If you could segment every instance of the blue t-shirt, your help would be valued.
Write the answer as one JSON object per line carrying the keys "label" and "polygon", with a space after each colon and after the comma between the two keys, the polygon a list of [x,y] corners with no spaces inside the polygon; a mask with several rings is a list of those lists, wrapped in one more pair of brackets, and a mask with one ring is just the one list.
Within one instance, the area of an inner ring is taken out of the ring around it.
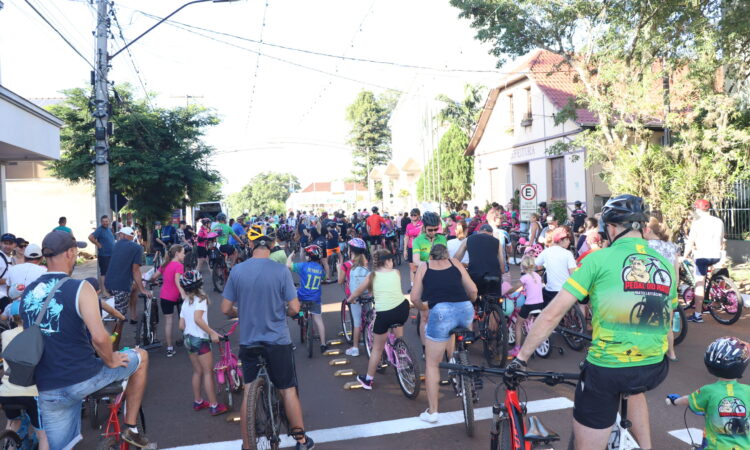
{"label": "blue t-shirt", "polygon": [[325,272],[321,264],[317,262],[310,261],[306,262],[293,264],[292,271],[300,275],[300,286],[297,291],[297,296],[300,301],[310,301],[321,302],[321,283],[325,276]]}
{"label": "blue t-shirt", "polygon": [[110,293],[112,290],[125,291],[130,291],[133,283],[132,268],[133,264],[141,265],[143,258],[143,248],[134,242],[124,238],[117,241],[114,246],[110,262],[105,280],[105,287]]}
{"label": "blue t-shirt", "polygon": [[[245,234],[244,228],[241,223],[235,222],[232,226],[232,231],[239,237]],[[240,244],[234,237],[230,235],[229,240],[229,244],[233,245],[237,245]]]}
{"label": "blue t-shirt", "polygon": [[98,249],[98,256],[111,256],[115,244],[115,240],[114,235],[109,228],[106,228],[100,225],[93,233],[94,238],[101,244],[101,248]]}
{"label": "blue t-shirt", "polygon": [[254,257],[233,267],[223,293],[224,298],[236,304],[238,308],[239,318],[240,345],[251,345],[259,343],[266,343],[276,345],[290,345],[291,341],[286,319],[286,304],[297,297],[291,273],[286,267],[267,258],[260,258]]}
{"label": "blue t-shirt", "polygon": [[162,227],[161,234],[161,239],[166,245],[174,244],[176,239],[176,230],[174,226],[170,225],[167,225]]}
{"label": "blue t-shirt", "polygon": [[333,249],[338,248],[339,240],[339,234],[337,230],[333,229],[334,230],[328,230],[329,235],[330,233],[331,238],[327,239],[327,243],[326,248],[329,249]]}

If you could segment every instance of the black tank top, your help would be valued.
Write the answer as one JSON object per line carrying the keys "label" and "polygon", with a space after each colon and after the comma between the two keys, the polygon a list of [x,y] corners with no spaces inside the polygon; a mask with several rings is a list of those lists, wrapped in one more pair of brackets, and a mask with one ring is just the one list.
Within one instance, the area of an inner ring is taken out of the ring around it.
{"label": "black tank top", "polygon": [[469,299],[463,287],[461,274],[458,268],[454,266],[452,261],[449,260],[452,266],[446,269],[438,270],[431,269],[428,260],[427,265],[427,270],[423,278],[423,287],[422,300],[428,302],[428,306],[431,310],[436,304],[446,302],[463,302]]}
{"label": "black tank top", "polygon": [[469,264],[468,271],[472,278],[480,278],[487,273],[496,276],[500,273],[500,265],[498,260],[499,242],[494,236],[480,232],[470,235],[467,239],[467,249],[469,256]]}

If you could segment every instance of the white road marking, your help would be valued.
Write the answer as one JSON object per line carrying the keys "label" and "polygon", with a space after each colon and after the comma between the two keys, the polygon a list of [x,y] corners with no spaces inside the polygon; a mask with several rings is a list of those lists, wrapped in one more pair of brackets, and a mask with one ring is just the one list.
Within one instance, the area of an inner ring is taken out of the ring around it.
{"label": "white road marking", "polygon": [[[414,430],[432,428],[463,423],[463,410],[439,413],[439,423],[432,424],[422,421],[418,417],[414,417],[341,427],[319,430],[313,430],[308,433],[316,443],[323,443],[364,438],[401,433]],[[572,408],[574,402],[564,397],[546,399],[527,402],[528,414]],[[198,450],[202,449],[221,450],[233,450],[241,446],[241,440],[202,444],[177,447],[165,450]],[[490,419],[492,414],[491,407],[475,408],[475,420],[483,420]],[[286,435],[282,437],[281,448],[293,447],[297,441]]]}
{"label": "white road marking", "polygon": [[692,438],[692,442],[699,444],[702,442],[703,436],[703,430],[695,428],[683,429],[685,428],[667,432],[674,437],[688,444],[691,444],[691,436]]}

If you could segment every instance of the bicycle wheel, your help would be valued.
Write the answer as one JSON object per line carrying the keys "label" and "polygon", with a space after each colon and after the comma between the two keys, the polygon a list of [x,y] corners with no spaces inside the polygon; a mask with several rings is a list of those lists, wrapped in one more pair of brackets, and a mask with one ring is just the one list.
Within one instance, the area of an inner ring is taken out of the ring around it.
{"label": "bicycle wheel", "polygon": [[493,367],[504,367],[506,362],[508,339],[507,327],[504,314],[498,305],[494,304],[489,304],[483,322],[483,328],[485,335],[483,340],[484,354],[487,364]]}
{"label": "bicycle wheel", "polygon": [[314,326],[308,315],[305,319],[306,325],[306,343],[308,354],[308,358],[312,358],[313,354],[314,340]]}
{"label": "bicycle wheel", "polygon": [[342,330],[344,334],[344,339],[346,340],[347,344],[351,345],[353,341],[353,318],[351,310],[345,298],[341,304],[341,310],[340,314],[341,324]]}
{"label": "bicycle wheel", "polygon": [[517,318],[513,317],[511,321],[511,319],[507,320],[508,340],[508,345],[515,345],[516,341],[516,336],[515,327]]}
{"label": "bicycle wheel", "polygon": [[254,450],[259,449],[277,449],[279,444],[278,438],[274,441],[268,437],[273,432],[269,428],[268,424],[273,422],[271,418],[272,414],[267,403],[268,394],[267,392],[268,388],[265,378],[259,377],[248,386],[247,393],[247,431],[250,444],[250,449]]}
{"label": "bicycle wheel", "polygon": [[706,284],[705,292],[708,300],[707,306],[712,317],[718,322],[725,325],[730,325],[734,323],[741,317],[743,306],[743,300],[732,279],[724,275],[715,275]]}
{"label": "bicycle wheel", "polygon": [[212,281],[215,291],[222,294],[224,287],[225,283],[224,276],[224,269],[223,264],[219,262],[220,263],[216,263],[212,269]]}
{"label": "bicycle wheel", "polygon": [[679,345],[685,338],[687,334],[688,329],[688,325],[686,315],[683,306],[680,304],[678,304],[678,308],[673,312],[673,323],[674,345]]}
{"label": "bicycle wheel", "polygon": [[92,397],[88,397],[86,400],[86,412],[88,416],[90,425],[94,429],[99,429],[102,424],[104,413],[107,409],[101,402],[101,399]]}
{"label": "bicycle wheel", "polygon": [[303,344],[305,343],[307,330],[306,329],[307,324],[306,320],[304,316],[298,316],[297,320],[299,325],[300,335],[300,343]]}
{"label": "bicycle wheel", "polygon": [[498,426],[499,428],[498,435],[492,435],[490,450],[513,450],[512,439],[512,434],[510,418],[508,417],[500,420]]}
{"label": "bicycle wheel", "polygon": [[146,318],[144,313],[140,318],[136,327],[135,340],[135,346],[139,347],[144,346],[149,344],[148,339],[148,326]]}
{"label": "bicycle wheel", "polygon": [[[473,437],[474,433],[474,409],[475,395],[473,379],[470,375],[462,374],[459,379],[459,389],[462,400],[462,405],[466,432],[469,437]],[[468,350],[458,352],[459,365],[469,365],[468,354]]]}
{"label": "bicycle wheel", "polygon": [[[107,438],[100,440],[96,447],[97,450],[120,450],[120,445],[115,437],[112,436]],[[0,448],[5,449],[6,448],[3,444]]]}
{"label": "bicycle wheel", "polygon": [[413,353],[402,339],[397,338],[393,345],[395,355],[397,359],[397,363],[395,367],[396,371],[397,380],[400,387],[405,396],[410,399],[414,399],[419,395],[421,381],[419,363]]}
{"label": "bicycle wheel", "polygon": [[[563,318],[562,323],[563,327],[579,333],[585,333],[585,319],[577,304],[576,306],[575,304],[566,314]],[[579,351],[583,349],[585,344],[583,339],[563,332],[562,335],[567,345],[574,351]]]}
{"label": "bicycle wheel", "polygon": [[365,331],[364,335],[365,343],[365,347],[369,358],[371,354],[374,341],[374,335],[373,330],[375,317],[371,309],[367,314],[366,319],[367,319]]}
{"label": "bicycle wheel", "polygon": [[551,352],[551,345],[550,340],[551,339],[547,338],[535,349],[535,354],[541,357],[542,358],[548,358]]}

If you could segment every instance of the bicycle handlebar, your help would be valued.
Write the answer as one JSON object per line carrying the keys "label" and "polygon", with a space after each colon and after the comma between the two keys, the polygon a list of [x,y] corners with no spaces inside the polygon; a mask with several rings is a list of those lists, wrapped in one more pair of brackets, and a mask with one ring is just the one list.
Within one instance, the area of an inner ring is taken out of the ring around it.
{"label": "bicycle handlebar", "polygon": [[544,382],[548,384],[557,384],[565,382],[567,380],[578,380],[580,375],[577,373],[539,372],[514,370],[510,372],[506,369],[483,367],[485,366],[455,364],[451,363],[442,362],[438,364],[440,368],[447,369],[452,371],[461,372],[472,374],[479,374],[503,376],[507,373],[523,376],[526,378],[539,378],[539,380],[533,380]]}

